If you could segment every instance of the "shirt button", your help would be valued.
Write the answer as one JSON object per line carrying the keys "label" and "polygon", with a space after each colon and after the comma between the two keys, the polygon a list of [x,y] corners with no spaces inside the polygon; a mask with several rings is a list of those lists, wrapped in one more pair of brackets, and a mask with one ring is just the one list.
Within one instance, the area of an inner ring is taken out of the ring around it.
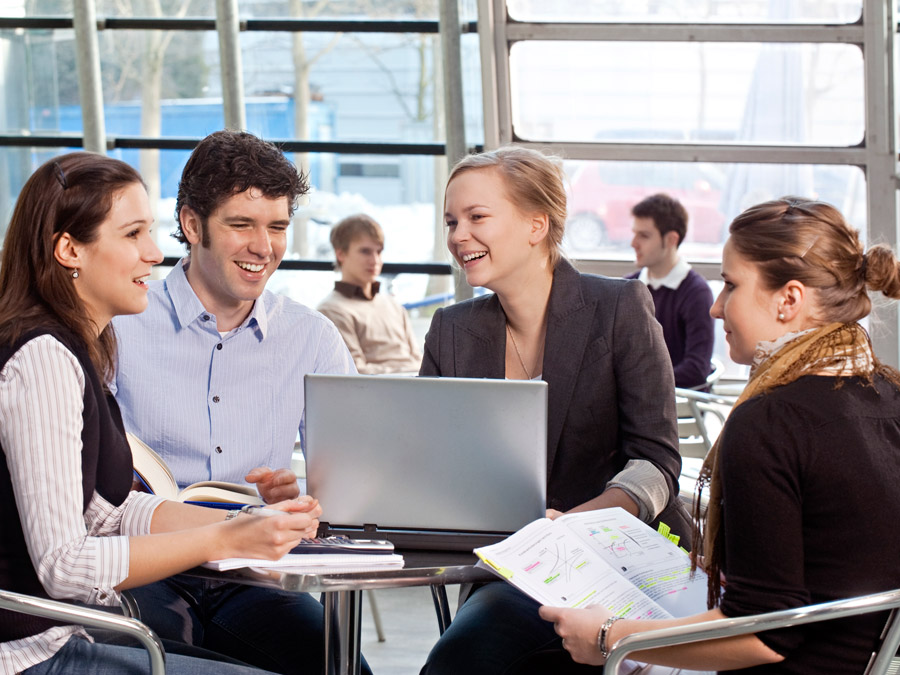
{"label": "shirt button", "polygon": [[204,321],[206,321],[210,320],[210,316],[208,314],[204,314],[202,317],[203,322]]}
{"label": "shirt button", "polygon": [[223,452],[221,447],[219,446],[218,445],[215,449],[216,453],[220,454]]}
{"label": "shirt button", "polygon": [[216,346],[217,351],[222,349],[222,343],[218,343]]}
{"label": "shirt button", "polygon": [[213,399],[212,399],[214,403],[218,403],[220,399],[219,396],[213,396]]}

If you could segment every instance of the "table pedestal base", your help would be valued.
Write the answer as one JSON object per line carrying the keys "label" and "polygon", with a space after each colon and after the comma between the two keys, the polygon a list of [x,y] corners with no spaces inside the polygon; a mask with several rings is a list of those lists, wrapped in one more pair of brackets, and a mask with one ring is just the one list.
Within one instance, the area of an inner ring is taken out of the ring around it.
{"label": "table pedestal base", "polygon": [[362,590],[344,590],[324,593],[324,604],[325,620],[324,633],[325,667],[326,675],[359,675],[361,663],[361,620]]}

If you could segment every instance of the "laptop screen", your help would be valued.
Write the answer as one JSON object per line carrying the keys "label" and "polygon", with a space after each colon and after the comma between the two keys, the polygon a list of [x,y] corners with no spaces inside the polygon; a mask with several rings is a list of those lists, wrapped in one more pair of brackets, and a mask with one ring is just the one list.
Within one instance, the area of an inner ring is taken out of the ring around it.
{"label": "laptop screen", "polygon": [[369,532],[384,533],[395,529],[455,533],[510,533],[545,514],[546,491],[547,386],[545,382],[455,378],[420,378],[393,376],[307,374],[305,379],[307,491],[321,501],[324,521],[333,529],[370,527]]}

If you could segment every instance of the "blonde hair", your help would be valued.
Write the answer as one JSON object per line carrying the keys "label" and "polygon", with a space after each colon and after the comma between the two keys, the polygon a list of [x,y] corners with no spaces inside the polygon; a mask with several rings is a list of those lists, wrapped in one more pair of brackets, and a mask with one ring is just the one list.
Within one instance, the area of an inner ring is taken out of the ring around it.
{"label": "blonde hair", "polygon": [[849,226],[840,212],[830,204],[791,196],[787,196],[751,207],[738,216],[730,226],[730,241],[738,254],[757,265],[762,282],[771,290],[780,288],[790,280],[796,280],[817,291],[822,321],[846,323],[860,320],[871,312],[871,301],[866,290],[880,291],[890,298],[900,298],[900,265],[891,247],[876,244],[865,253],[856,230]]}
{"label": "blonde hair", "polygon": [[545,212],[549,218],[549,230],[546,240],[551,266],[555,266],[562,255],[561,247],[567,214],[566,204],[565,177],[560,158],[546,155],[535,150],[514,146],[505,146],[492,151],[468,156],[459,161],[452,169],[447,181],[447,185],[464,172],[483,169],[496,169],[503,178],[512,202],[523,212]]}

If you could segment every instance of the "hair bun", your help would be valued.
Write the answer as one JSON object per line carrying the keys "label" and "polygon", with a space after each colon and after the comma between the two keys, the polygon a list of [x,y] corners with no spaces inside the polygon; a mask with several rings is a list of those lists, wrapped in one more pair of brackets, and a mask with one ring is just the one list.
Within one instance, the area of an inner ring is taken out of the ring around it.
{"label": "hair bun", "polygon": [[900,298],[900,264],[891,248],[883,244],[879,244],[870,248],[863,258],[863,264],[861,270],[861,275],[869,288],[876,291],[880,291],[885,295],[895,299]]}

